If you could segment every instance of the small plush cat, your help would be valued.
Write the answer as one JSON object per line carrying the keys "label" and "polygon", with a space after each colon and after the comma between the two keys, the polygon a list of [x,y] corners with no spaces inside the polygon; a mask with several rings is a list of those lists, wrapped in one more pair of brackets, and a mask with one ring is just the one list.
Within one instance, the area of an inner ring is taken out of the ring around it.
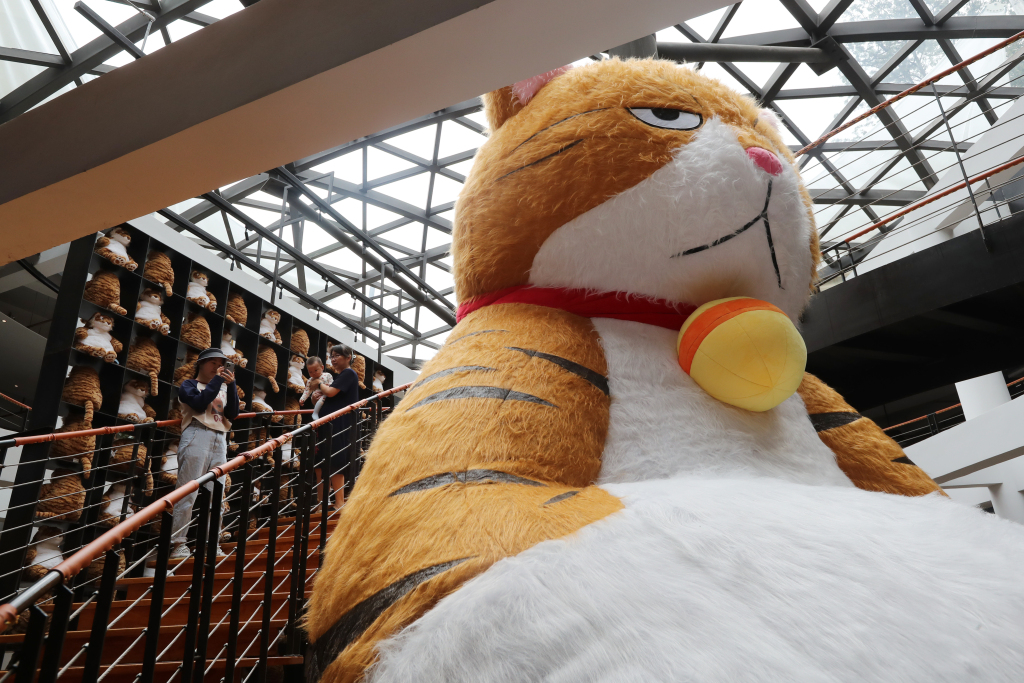
{"label": "small plush cat", "polygon": [[226,308],[226,319],[231,322],[244,326],[247,321],[247,308],[245,304],[243,296],[237,292],[232,292],[229,296]]}
{"label": "small plush cat", "polygon": [[64,469],[57,469],[53,473],[49,482],[41,487],[35,513],[35,519],[49,519],[53,521],[66,521],[75,522],[79,520],[83,511],[85,499],[85,490],[82,484],[81,476],[75,471]]}
{"label": "small plush cat", "polygon": [[282,342],[281,334],[275,329],[280,322],[281,316],[276,310],[270,309],[264,315],[260,322],[259,335],[276,342],[279,344]]}
{"label": "small plush cat", "polygon": [[[282,424],[290,426],[299,426],[302,422],[302,414],[297,413],[295,414],[287,415],[283,417]],[[287,411],[297,411],[301,409],[297,396],[291,395],[286,398],[284,410]]]}
{"label": "small plush cat", "polygon": [[386,376],[381,368],[377,368],[375,371],[372,383],[372,386],[375,393],[379,393],[385,390],[383,384]]}
{"label": "small plush cat", "polygon": [[62,400],[85,408],[85,421],[89,423],[93,421],[94,410],[100,409],[102,404],[102,394],[99,376],[96,370],[87,366],[73,366],[65,382],[62,394]]}
{"label": "small plush cat", "polygon": [[180,435],[181,433],[180,421],[183,416],[177,404],[179,402],[172,400],[171,406],[167,414],[167,420],[172,421],[177,421],[164,427],[163,429],[171,434]]}
{"label": "small plush cat", "polygon": [[[118,482],[112,484],[105,490],[101,500],[102,506],[98,522],[99,526],[112,527],[119,523],[126,495],[126,482]],[[130,502],[124,519],[131,517],[136,510],[136,505]]]}
{"label": "small plush cat", "polygon": [[158,378],[161,368],[161,354],[156,344],[151,338],[139,335],[131,345],[125,365],[130,369],[148,374],[150,378],[150,394],[154,396],[158,395]]}
{"label": "small plush cat", "polygon": [[118,266],[122,266],[130,271],[134,271],[138,265],[127,253],[127,248],[132,238],[127,229],[119,226],[110,231],[109,236],[99,233],[94,250],[97,254]]}
{"label": "small plush cat", "polygon": [[259,349],[255,369],[256,373],[265,377],[269,382],[274,393],[278,393],[279,387],[275,378],[278,370],[278,358],[273,348],[261,345]]}
{"label": "small plush cat", "polygon": [[127,315],[127,310],[120,305],[120,281],[116,274],[108,270],[102,269],[97,271],[85,285],[82,297],[89,302],[123,316]]}
{"label": "small plush cat", "polygon": [[87,319],[82,319],[84,326],[76,329],[74,335],[74,348],[95,357],[102,358],[106,363],[117,363],[117,356],[123,348],[122,342],[113,337],[111,332],[114,322],[113,317],[105,313],[97,312]]}
{"label": "small plush cat", "polygon": [[163,335],[167,335],[170,330],[170,319],[162,313],[163,296],[159,291],[146,287],[140,297],[136,307],[135,320],[153,330],[157,330]]}
{"label": "small plush cat", "polygon": [[290,340],[290,351],[305,357],[308,355],[310,343],[308,333],[300,327],[296,327],[292,332]]}
{"label": "small plush cat", "polygon": [[225,331],[222,335],[221,350],[229,360],[233,362],[239,367],[245,367],[247,363],[247,359],[238,351],[233,347],[233,337],[230,331]]}
{"label": "small plush cat", "polygon": [[170,257],[164,253],[156,250],[152,250],[148,253],[146,263],[144,269],[143,277],[150,281],[163,285],[168,298],[173,297],[172,287],[175,277]]}
{"label": "small plush cat", "polygon": [[[54,441],[50,449],[49,458],[54,459],[65,459],[69,462],[81,462],[83,475],[85,479],[89,478],[94,451],[96,447],[96,438],[94,434],[90,436],[80,436]],[[80,418],[66,420],[61,428],[57,429],[55,433],[65,433],[89,430],[93,429],[91,421]]]}
{"label": "small plush cat", "polygon": [[302,357],[294,355],[289,363],[287,383],[288,388],[300,394],[305,390],[305,381],[302,374],[302,369],[305,363]]}
{"label": "small plush cat", "polygon": [[211,331],[208,322],[202,314],[195,312],[189,312],[186,317],[186,323],[182,325],[180,339],[194,348],[204,350],[211,346]]}
{"label": "small plush cat", "polygon": [[[82,571],[82,582],[85,583],[97,581],[103,574],[105,563],[105,553],[100,555]],[[118,563],[117,576],[119,577],[123,575],[126,569],[126,558],[124,550],[118,550]]]}
{"label": "small plush cat", "polygon": [[60,528],[51,526],[40,526],[36,530],[25,556],[25,562],[26,568],[21,578],[27,582],[34,582],[40,579],[48,572],[64,560],[60,547],[63,537],[63,532]]}
{"label": "small plush cat", "polygon": [[186,295],[187,300],[205,308],[214,313],[217,307],[215,298],[207,289],[209,282],[209,278],[206,273],[195,269],[191,274],[190,282],[188,284]]}
{"label": "small plush cat", "polygon": [[189,379],[195,377],[195,364],[200,352],[190,348],[186,348],[186,353],[185,362],[174,371],[173,382],[174,386],[180,386],[185,379]]}
{"label": "small plush cat", "polygon": [[148,388],[145,382],[139,379],[133,379],[124,384],[123,391],[121,395],[118,413],[119,418],[135,423],[142,423],[153,422],[155,418],[155,411],[144,402],[148,394]]}
{"label": "small plush cat", "polygon": [[358,385],[360,389],[365,389],[365,372],[366,368],[365,359],[363,356],[354,353],[351,362],[352,369],[357,373],[358,381]]}
{"label": "small plush cat", "polygon": [[149,496],[153,488],[153,478],[151,473],[145,469],[147,453],[147,449],[145,445],[136,441],[131,436],[118,436],[113,443],[113,451],[110,460],[112,470],[128,474],[132,461],[132,456],[136,443],[138,443],[138,451],[136,455],[136,476],[144,476],[146,481],[145,494]]}
{"label": "small plush cat", "polygon": [[163,456],[160,460],[159,471],[154,474],[155,481],[161,484],[175,487],[177,483],[178,457],[179,440],[174,440],[169,443]]}

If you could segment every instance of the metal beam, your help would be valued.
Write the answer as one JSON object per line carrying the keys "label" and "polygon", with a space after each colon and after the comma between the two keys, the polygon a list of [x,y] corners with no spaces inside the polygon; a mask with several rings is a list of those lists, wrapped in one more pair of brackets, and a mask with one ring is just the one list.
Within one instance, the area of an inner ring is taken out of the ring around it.
{"label": "metal beam", "polygon": [[[39,104],[79,78],[123,51],[123,47],[104,34],[83,46],[70,55],[72,62],[70,66],[49,69],[30,79],[0,99],[0,124],[11,120]],[[163,10],[153,23],[153,29],[160,29],[212,0],[163,0]],[[145,32],[148,21],[143,15],[136,15],[115,27],[117,31],[131,40],[141,39]]]}
{"label": "metal beam", "polygon": [[[157,213],[195,235],[216,248],[233,256],[241,263],[261,276],[270,280],[274,279],[273,271],[257,263],[236,249],[214,237],[194,224],[169,209],[160,209]],[[292,293],[301,300],[306,301],[314,307],[318,308],[334,317],[343,324],[371,339],[382,346],[385,342],[375,334],[347,316],[315,299],[305,291],[287,281],[279,280],[278,284]]]}
{"label": "metal beam", "polygon": [[[941,38],[958,39],[983,38],[1007,38],[1024,29],[1024,16],[981,16],[977,17],[953,17],[941,26],[926,27],[918,18],[878,20],[836,23],[827,33],[840,43],[857,42],[928,40]],[[807,47],[814,41],[802,27],[723,38],[719,42],[723,44],[768,45]]]}
{"label": "metal beam", "polygon": [[321,211],[326,213],[344,229],[382,257],[395,268],[417,285],[422,291],[431,296],[440,303],[449,308],[447,315],[441,317],[454,325],[454,306],[428,284],[422,280],[378,243],[374,238],[350,225],[333,206],[307,187],[298,177],[283,167],[278,167],[275,172],[281,179],[305,196],[315,206]]}
{"label": "metal beam", "polygon": [[64,65],[64,61],[60,56],[42,52],[0,46],[0,61],[4,61],[18,63],[47,67],[60,67]]}
{"label": "metal beam", "polygon": [[831,58],[821,49],[813,48],[743,45],[732,45],[712,43],[673,43],[663,42],[658,44],[658,54],[662,58],[680,62],[718,62],[722,61],[751,62],[820,63],[832,62]]}

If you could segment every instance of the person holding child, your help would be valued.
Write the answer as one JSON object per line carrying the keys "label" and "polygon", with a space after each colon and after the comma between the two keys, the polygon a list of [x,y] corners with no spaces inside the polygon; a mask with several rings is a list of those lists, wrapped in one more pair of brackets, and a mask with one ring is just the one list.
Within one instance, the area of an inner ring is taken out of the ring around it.
{"label": "person holding child", "polygon": [[[208,348],[200,353],[197,359],[194,377],[184,381],[177,391],[182,415],[178,457],[177,488],[201,477],[214,467],[226,463],[228,433],[231,429],[231,423],[238,415],[237,389],[233,373],[224,367],[228,359],[219,348]],[[192,555],[186,543],[187,532],[197,492],[191,492],[174,506],[171,559],[186,559]],[[220,527],[208,542],[217,543],[217,557],[224,557],[225,553],[219,547],[220,531]],[[208,490],[214,490],[211,482],[205,485]]]}
{"label": "person holding child", "polygon": [[[344,344],[337,344],[330,349],[330,362],[335,373],[329,386],[323,380],[311,396],[318,404],[321,416],[326,416],[358,401],[358,374],[350,367],[353,354],[352,349]],[[332,444],[331,453],[327,463],[332,491],[342,494],[338,502],[343,502],[343,489],[346,485],[346,473],[351,471],[356,442],[354,433],[356,422],[353,414],[349,413],[334,419],[330,424],[332,431]],[[322,468],[318,473],[318,484],[323,476]],[[349,476],[347,484],[350,490],[353,477]]]}

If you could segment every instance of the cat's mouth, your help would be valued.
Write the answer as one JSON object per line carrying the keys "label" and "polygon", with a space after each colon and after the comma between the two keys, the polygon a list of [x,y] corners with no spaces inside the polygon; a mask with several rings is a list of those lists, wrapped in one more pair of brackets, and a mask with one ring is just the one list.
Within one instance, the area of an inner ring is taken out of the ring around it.
{"label": "cat's mouth", "polygon": [[742,234],[759,222],[763,222],[766,234],[769,249],[779,288],[783,289],[781,282],[781,276],[775,251],[768,216],[768,209],[771,197],[772,179],[769,178],[763,210],[756,216],[738,229],[704,245],[692,248],[674,254],[669,258],[679,258],[707,250],[726,242]]}

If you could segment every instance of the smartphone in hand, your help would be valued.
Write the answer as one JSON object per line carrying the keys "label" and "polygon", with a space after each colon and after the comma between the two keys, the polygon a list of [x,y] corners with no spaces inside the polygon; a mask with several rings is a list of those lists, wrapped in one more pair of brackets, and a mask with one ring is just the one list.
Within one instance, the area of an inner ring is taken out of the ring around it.
{"label": "smartphone in hand", "polygon": [[227,361],[223,367],[225,371],[233,373],[235,370],[235,363],[232,361]]}

